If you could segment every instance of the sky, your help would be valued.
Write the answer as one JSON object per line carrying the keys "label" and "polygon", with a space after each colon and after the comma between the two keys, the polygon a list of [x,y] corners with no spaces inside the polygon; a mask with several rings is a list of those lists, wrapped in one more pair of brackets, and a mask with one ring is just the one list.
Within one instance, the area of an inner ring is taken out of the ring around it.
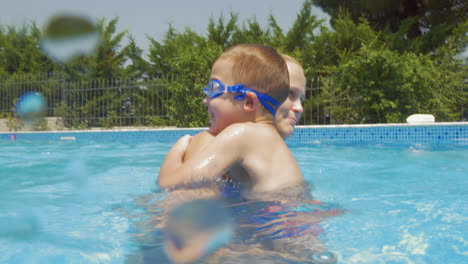
{"label": "sky", "polygon": [[[79,0],[75,1],[65,0],[1,0],[0,17],[0,25],[11,25],[20,26],[34,21],[38,27],[42,28],[53,15],[65,13],[70,13],[88,16],[94,18],[104,18],[108,21],[118,16],[117,33],[126,30],[133,35],[138,46],[144,50],[148,50],[149,42],[147,35],[158,41],[162,41],[170,23],[177,31],[182,32],[187,27],[200,34],[205,34],[210,17],[217,19],[222,15],[228,18],[231,11],[238,12],[239,16],[238,22],[242,22],[254,16],[263,27],[267,24],[269,14],[273,15],[282,29],[286,31],[290,28],[302,6],[304,0],[165,0]],[[327,18],[327,15],[317,8],[312,11],[318,18]]]}

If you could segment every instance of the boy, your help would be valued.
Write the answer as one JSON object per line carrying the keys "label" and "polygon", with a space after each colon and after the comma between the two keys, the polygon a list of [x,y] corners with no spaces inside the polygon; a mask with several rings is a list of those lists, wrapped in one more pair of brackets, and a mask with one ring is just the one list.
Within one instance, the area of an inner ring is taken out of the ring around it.
{"label": "boy", "polygon": [[[290,87],[288,97],[281,105],[276,112],[276,123],[275,125],[277,130],[283,139],[288,138],[293,133],[296,123],[299,121],[303,111],[302,103],[305,96],[306,79],[304,75],[304,71],[300,63],[293,58],[285,54],[281,54],[286,63],[289,75]],[[182,158],[183,163],[184,162],[189,159],[212,141],[216,135],[211,134],[209,130],[201,132],[190,138],[190,143],[185,150],[179,146],[175,145],[176,150]],[[210,188],[199,189],[196,195],[200,195],[202,192],[204,197],[208,197],[219,196],[219,185],[216,184]],[[236,186],[236,182],[231,182],[231,186]],[[225,176],[225,180],[229,179]]]}
{"label": "boy", "polygon": [[164,188],[176,185],[220,179],[228,170],[233,181],[241,182],[248,195],[274,191],[303,183],[303,177],[296,161],[274,126],[274,118],[276,110],[289,94],[289,77],[286,64],[280,55],[273,48],[254,44],[240,44],[223,53],[214,63],[208,87],[203,90],[207,95],[203,102],[207,105],[211,123],[209,132],[217,136],[195,156],[183,162],[179,152],[187,147],[190,137],[186,136],[180,139],[169,153],[160,169],[158,181],[160,187]]}
{"label": "boy", "polygon": [[[282,56],[286,63],[289,75],[290,84],[290,88],[288,97],[281,105],[276,112],[276,116],[275,117],[276,121],[275,125],[279,133],[283,139],[290,137],[294,131],[297,121],[298,123],[303,112],[303,108],[302,103],[304,100],[305,95],[306,79],[304,75],[304,71],[300,63],[296,60],[288,55],[282,54]],[[188,159],[201,149],[212,141],[215,136],[208,131],[203,131],[190,138],[190,143],[185,151],[180,154],[183,155],[183,161]]]}

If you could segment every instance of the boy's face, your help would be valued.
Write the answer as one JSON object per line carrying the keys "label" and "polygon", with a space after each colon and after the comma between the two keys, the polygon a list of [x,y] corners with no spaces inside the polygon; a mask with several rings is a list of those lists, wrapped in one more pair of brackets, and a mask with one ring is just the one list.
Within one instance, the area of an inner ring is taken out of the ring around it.
{"label": "boy's face", "polygon": [[278,109],[276,115],[276,126],[278,131],[283,138],[289,137],[293,133],[295,125],[299,120],[303,112],[302,102],[305,96],[305,92],[306,80],[303,71],[301,67],[295,63],[287,62],[288,71],[289,71],[290,84],[290,88],[289,95],[285,101],[281,105]]}
{"label": "boy's face", "polygon": [[[216,135],[228,126],[234,123],[245,122],[240,118],[243,116],[242,105],[243,101],[233,99],[234,93],[225,93],[212,99],[207,96],[203,101],[207,108],[210,120],[210,125],[209,132]],[[235,85],[232,79],[232,62],[228,59],[219,59],[214,63],[210,77],[210,79],[215,79],[221,81],[226,86]]]}

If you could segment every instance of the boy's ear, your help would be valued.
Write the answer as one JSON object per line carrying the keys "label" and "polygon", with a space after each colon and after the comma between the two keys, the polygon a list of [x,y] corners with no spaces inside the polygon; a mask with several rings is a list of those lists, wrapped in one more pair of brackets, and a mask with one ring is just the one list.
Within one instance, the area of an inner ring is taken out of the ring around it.
{"label": "boy's ear", "polygon": [[258,106],[259,102],[260,103],[256,94],[251,92],[246,92],[246,95],[244,100],[244,104],[243,106],[245,111],[248,112],[252,112],[256,110]]}

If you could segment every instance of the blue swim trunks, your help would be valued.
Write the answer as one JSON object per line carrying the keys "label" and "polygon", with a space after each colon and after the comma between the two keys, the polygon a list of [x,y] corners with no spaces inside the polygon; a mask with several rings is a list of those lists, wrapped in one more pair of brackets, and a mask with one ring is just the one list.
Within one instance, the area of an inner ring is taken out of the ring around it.
{"label": "blue swim trunks", "polygon": [[[306,236],[317,236],[324,232],[320,224],[323,221],[328,218],[345,213],[343,209],[337,206],[325,203],[315,200],[304,202],[305,201],[284,202],[255,202],[253,207],[250,201],[242,206],[248,205],[248,208],[236,208],[241,211],[242,217],[235,217],[236,221],[243,232],[248,232],[256,237],[256,240],[273,240],[287,238],[296,238]],[[257,208],[256,212],[253,212],[250,207]]]}

